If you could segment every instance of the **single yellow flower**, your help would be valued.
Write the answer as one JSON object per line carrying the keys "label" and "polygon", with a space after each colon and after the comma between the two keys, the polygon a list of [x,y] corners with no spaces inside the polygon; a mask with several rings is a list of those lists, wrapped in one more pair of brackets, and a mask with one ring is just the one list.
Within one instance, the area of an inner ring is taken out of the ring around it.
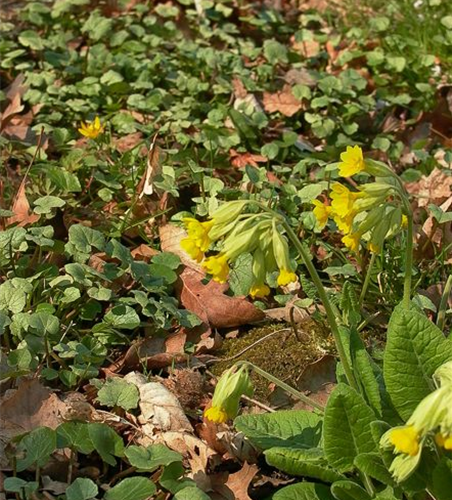
{"label": "single yellow flower", "polygon": [[91,122],[81,122],[81,127],[77,130],[84,136],[93,139],[95,139],[104,132],[105,127],[102,125],[98,116],[96,116],[95,120]]}
{"label": "single yellow flower", "polygon": [[404,214],[402,214],[401,222],[401,226],[404,230],[405,229],[408,227],[408,217]]}
{"label": "single yellow flower", "polygon": [[354,252],[358,252],[359,246],[361,235],[358,233],[349,233],[342,237],[342,243],[350,250]]}
{"label": "single yellow flower", "polygon": [[438,432],[435,436],[435,441],[437,445],[447,450],[452,451],[452,435],[448,436],[446,436]]}
{"label": "single yellow flower", "polygon": [[389,434],[389,439],[390,443],[395,447],[396,452],[406,454],[410,456],[416,456],[419,451],[419,434],[417,430],[412,426],[404,426],[402,427],[397,427],[391,430]]}
{"label": "single yellow flower", "polygon": [[326,225],[331,211],[331,207],[322,203],[318,200],[313,200],[312,204],[316,207],[313,209],[313,213],[316,218],[318,222],[320,227],[322,228]]}
{"label": "single yellow flower", "polygon": [[198,262],[202,261],[204,257],[204,254],[197,245],[195,240],[189,237],[182,239],[180,243],[181,248],[193,259]]}
{"label": "single yellow flower", "polygon": [[254,284],[251,288],[249,294],[253,299],[256,298],[262,298],[268,296],[270,293],[270,288],[265,284]]}
{"label": "single yellow flower", "polygon": [[287,269],[281,269],[277,279],[277,282],[278,286],[285,286],[292,282],[298,281],[297,280],[297,275],[293,272]]}
{"label": "single yellow flower", "polygon": [[195,242],[198,247],[202,252],[206,252],[209,248],[211,244],[211,240],[209,237],[209,232],[212,227],[214,222],[212,221],[201,222],[194,218],[184,218],[183,221],[187,229],[188,237],[192,238]]}
{"label": "single yellow flower", "polygon": [[331,210],[333,214],[342,218],[345,218],[356,215],[357,212],[354,205],[356,200],[366,195],[362,192],[353,192],[343,185],[339,183],[334,183],[332,186],[330,196],[332,201],[331,206]]}
{"label": "single yellow flower", "polygon": [[228,419],[228,415],[225,410],[224,411],[221,407],[213,406],[212,406],[204,412],[204,416],[209,420],[215,423],[225,423]]}
{"label": "single yellow flower", "polygon": [[226,255],[220,254],[216,256],[212,256],[208,258],[203,262],[202,266],[207,272],[213,276],[213,280],[219,283],[226,283],[230,270],[228,263],[228,259]]}
{"label": "single yellow flower", "polygon": [[345,152],[340,155],[340,159],[342,160],[339,164],[339,172],[340,176],[345,177],[350,177],[364,170],[365,166],[362,150],[359,146],[356,145],[352,147],[348,145]]}
{"label": "single yellow flower", "polygon": [[241,398],[244,394],[250,396],[252,395],[253,389],[247,366],[242,366],[237,369],[234,365],[222,374],[216,386],[212,400],[212,406],[204,412],[205,417],[214,422],[223,423],[230,419],[233,419],[237,415]]}
{"label": "single yellow flower", "polygon": [[347,217],[341,217],[333,213],[332,215],[334,221],[338,227],[339,230],[345,235],[350,233],[351,232],[355,215],[354,213],[350,213]]}

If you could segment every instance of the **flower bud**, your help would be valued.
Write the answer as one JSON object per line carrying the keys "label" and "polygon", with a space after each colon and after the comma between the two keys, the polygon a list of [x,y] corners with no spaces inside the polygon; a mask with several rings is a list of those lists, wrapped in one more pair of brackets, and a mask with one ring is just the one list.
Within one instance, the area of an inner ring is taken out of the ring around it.
{"label": "flower bud", "polygon": [[235,365],[223,373],[218,382],[214,392],[211,408],[207,409],[204,414],[206,418],[214,422],[222,423],[237,416],[241,395],[247,395],[251,397],[253,390],[248,368],[244,365],[237,369]]}

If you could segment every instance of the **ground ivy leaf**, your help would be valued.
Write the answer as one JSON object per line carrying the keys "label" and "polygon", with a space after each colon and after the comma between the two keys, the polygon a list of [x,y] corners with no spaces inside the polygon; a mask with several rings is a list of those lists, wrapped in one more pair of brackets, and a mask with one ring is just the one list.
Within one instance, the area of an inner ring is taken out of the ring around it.
{"label": "ground ivy leaf", "polygon": [[37,214],[46,214],[51,213],[53,208],[59,208],[65,205],[66,203],[64,200],[58,197],[49,195],[47,196],[41,197],[35,200],[34,205],[35,206],[34,211]]}
{"label": "ground ivy leaf", "polygon": [[175,462],[182,461],[183,456],[176,452],[171,450],[165,446],[160,444],[156,444],[148,447],[138,446],[133,445],[128,447],[125,452],[125,454],[132,466],[137,467],[138,472],[147,471],[151,472],[163,465],[165,466]]}
{"label": "ground ivy leaf", "polygon": [[114,307],[106,314],[104,318],[104,322],[115,328],[126,329],[133,329],[139,326],[140,322],[140,319],[137,313],[129,306],[123,305],[119,305]]}
{"label": "ground ivy leaf", "polygon": [[123,480],[105,493],[104,500],[144,500],[154,495],[157,489],[152,481],[144,477],[131,477]]}
{"label": "ground ivy leaf", "polygon": [[50,456],[56,448],[56,432],[48,427],[39,427],[28,434],[22,439],[19,445],[19,449],[25,451],[25,457],[17,460],[17,471],[20,472],[26,469],[33,464],[39,466],[43,466],[48,460]]}
{"label": "ground ivy leaf", "polygon": [[95,497],[98,493],[98,487],[91,479],[87,478],[78,478],[66,489],[66,500],[89,500]]}
{"label": "ground ivy leaf", "polygon": [[96,450],[104,461],[110,465],[115,466],[116,462],[114,456],[120,457],[124,455],[124,445],[122,440],[115,431],[105,424],[101,423],[91,423],[88,429],[91,440]]}
{"label": "ground ivy leaf", "polygon": [[127,411],[137,407],[139,399],[139,392],[137,387],[133,384],[129,383],[123,379],[115,377],[116,378],[109,378],[98,392],[97,400],[101,405],[111,407],[120,407]]}

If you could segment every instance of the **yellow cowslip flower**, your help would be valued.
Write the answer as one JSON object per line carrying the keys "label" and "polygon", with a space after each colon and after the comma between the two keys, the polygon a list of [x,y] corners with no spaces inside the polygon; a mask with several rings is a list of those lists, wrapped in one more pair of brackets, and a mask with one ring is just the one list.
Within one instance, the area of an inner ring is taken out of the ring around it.
{"label": "yellow cowslip flower", "polygon": [[355,215],[354,213],[350,213],[347,217],[341,217],[334,213],[332,213],[332,216],[334,221],[338,227],[338,228],[342,233],[346,235],[352,231],[353,222]]}
{"label": "yellow cowslip flower", "polygon": [[359,250],[359,246],[361,235],[360,233],[350,233],[345,235],[344,235],[341,240],[344,245],[350,250],[354,252],[356,252]]}
{"label": "yellow cowslip flower", "polygon": [[364,170],[365,170],[365,164],[362,149],[356,145],[352,147],[348,145],[345,152],[341,153],[340,157],[341,161],[339,164],[339,172],[340,176],[345,177],[350,177]]}
{"label": "yellow cowslip flower", "polygon": [[77,130],[84,136],[93,139],[95,139],[104,132],[105,127],[102,125],[98,116],[91,122],[81,122],[81,127]]}
{"label": "yellow cowslip flower", "polygon": [[204,257],[204,254],[197,245],[195,240],[189,237],[182,239],[180,243],[181,248],[194,260],[198,262],[202,261]]}
{"label": "yellow cowslip flower", "polygon": [[213,225],[213,221],[201,222],[194,218],[186,218],[182,219],[186,227],[189,238],[193,239],[198,247],[202,252],[206,252],[209,248],[211,244],[211,240],[209,237],[209,232]]}
{"label": "yellow cowslip flower", "polygon": [[213,280],[219,283],[226,283],[230,270],[228,263],[228,257],[223,254],[218,254],[217,256],[213,256],[209,257],[201,264],[205,271],[213,276]]}
{"label": "yellow cowslip flower", "polygon": [[186,227],[188,236],[180,241],[180,245],[189,255],[193,259],[199,262],[204,258],[204,254],[209,248],[211,244],[211,240],[209,236],[209,232],[214,222],[212,221],[201,222],[193,218],[184,218],[183,221]]}
{"label": "yellow cowslip flower", "polygon": [[285,286],[292,282],[297,281],[297,275],[292,271],[292,267],[290,262],[289,249],[288,243],[286,237],[282,235],[275,221],[273,221],[272,233],[273,253],[278,267],[280,271],[279,275],[277,279],[277,284],[280,286]]}
{"label": "yellow cowslip flower", "polygon": [[222,408],[218,407],[210,407],[204,412],[204,416],[209,420],[216,423],[225,423],[229,419],[227,414]]}
{"label": "yellow cowslip flower", "polygon": [[435,434],[435,441],[437,445],[449,451],[452,451],[452,435],[447,436],[440,433]]}
{"label": "yellow cowslip flower", "polygon": [[417,430],[412,426],[406,426],[396,427],[389,431],[389,440],[390,442],[398,453],[403,453],[408,455],[413,456],[417,455],[419,451],[419,434]]}
{"label": "yellow cowslip flower", "polygon": [[251,381],[247,366],[241,366],[238,370],[233,366],[222,374],[216,386],[212,400],[212,406],[204,412],[204,416],[211,421],[218,423],[223,423],[230,419],[233,419],[237,415],[241,396],[246,395],[251,396],[253,391]]}
{"label": "yellow cowslip flower", "polygon": [[297,280],[297,275],[293,272],[287,269],[281,269],[277,279],[277,284],[280,286],[285,286],[289,284],[289,283],[296,282]]}
{"label": "yellow cowslip flower", "polygon": [[318,222],[320,227],[322,228],[326,226],[331,211],[331,207],[323,203],[322,203],[318,200],[313,200],[312,202],[315,207],[313,210],[313,213],[316,218]]}
{"label": "yellow cowslip flower", "polygon": [[369,251],[376,254],[380,252],[381,251],[381,247],[377,244],[371,241],[368,243],[368,247]]}
{"label": "yellow cowslip flower", "polygon": [[253,255],[252,271],[254,279],[254,283],[252,285],[250,289],[249,294],[252,298],[262,298],[268,296],[270,293],[270,288],[265,284],[266,274],[266,265],[264,253],[262,249],[258,246],[255,251]]}
{"label": "yellow cowslip flower", "polygon": [[345,218],[356,215],[357,211],[354,205],[356,200],[366,195],[362,192],[353,192],[343,185],[339,183],[334,183],[332,186],[330,196],[332,201],[331,206],[331,210],[333,214],[342,218]]}
{"label": "yellow cowslip flower", "polygon": [[402,214],[401,225],[402,228],[405,229],[408,227],[408,217],[404,214]]}
{"label": "yellow cowslip flower", "polygon": [[265,284],[253,284],[250,289],[249,294],[253,299],[256,298],[263,298],[269,295],[270,293],[270,288]]}

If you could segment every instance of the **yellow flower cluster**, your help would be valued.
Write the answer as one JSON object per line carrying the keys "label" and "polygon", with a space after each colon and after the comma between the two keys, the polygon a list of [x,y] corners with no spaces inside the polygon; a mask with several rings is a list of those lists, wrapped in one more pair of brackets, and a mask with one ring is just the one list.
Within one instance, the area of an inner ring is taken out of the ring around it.
{"label": "yellow flower cluster", "polygon": [[388,197],[394,194],[395,188],[391,180],[393,175],[388,167],[372,160],[364,160],[362,149],[358,146],[349,147],[340,155],[339,174],[343,177],[350,177],[358,173],[363,172],[378,176],[378,181],[360,186],[358,191],[352,191],[339,182],[334,182],[331,187],[329,203],[323,203],[318,200],[313,200],[313,213],[317,220],[320,228],[324,228],[329,219],[333,219],[342,235],[342,242],[351,251],[358,252],[361,240],[367,240],[367,246],[371,252],[376,253],[381,250],[384,240],[396,234],[406,223],[406,216],[403,215],[400,207],[388,204]]}
{"label": "yellow flower cluster", "polygon": [[415,469],[420,461],[423,445],[429,438],[433,437],[438,446],[452,452],[452,361],[443,365],[435,372],[434,377],[441,386],[423,399],[419,404],[405,425],[392,428],[381,437],[380,445],[384,448],[393,448],[397,455],[391,465],[390,469],[397,481],[401,482],[408,478]]}
{"label": "yellow flower cluster", "polygon": [[[273,220],[273,216],[266,213],[242,213],[248,201],[234,201],[226,203],[213,213],[211,219],[205,222],[200,222],[192,217],[183,219],[187,232],[187,237],[181,240],[181,246],[195,261],[202,262],[202,266],[218,283],[226,283],[230,273],[230,265],[241,255],[245,253],[251,254],[253,258],[252,269],[254,280],[250,289],[249,293],[252,298],[261,298],[270,294],[270,287],[266,284],[267,274],[279,270],[277,281],[278,286],[284,286],[297,280],[290,260],[288,243],[286,238],[282,233],[282,228]],[[214,242],[220,250],[218,254],[206,257],[206,253]]]}
{"label": "yellow flower cluster", "polygon": [[100,120],[97,115],[93,122],[81,122],[81,127],[77,130],[84,136],[92,139],[96,139],[99,135],[103,133],[105,129],[105,126],[101,124]]}
{"label": "yellow flower cluster", "polygon": [[251,396],[253,392],[252,385],[248,370],[244,365],[237,369],[234,366],[223,373],[218,382],[213,395],[212,404],[204,413],[205,418],[216,423],[224,423],[228,420],[232,419],[237,415],[241,396],[244,395]]}

